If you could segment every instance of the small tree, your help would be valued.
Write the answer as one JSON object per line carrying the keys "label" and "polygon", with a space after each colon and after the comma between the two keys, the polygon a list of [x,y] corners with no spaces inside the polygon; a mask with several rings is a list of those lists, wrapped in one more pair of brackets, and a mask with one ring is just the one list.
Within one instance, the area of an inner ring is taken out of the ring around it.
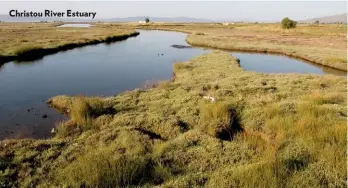
{"label": "small tree", "polygon": [[150,21],[149,17],[148,19],[147,17],[145,20],[146,23],[149,23]]}
{"label": "small tree", "polygon": [[315,23],[317,25],[319,25],[320,21],[319,23],[319,20],[316,20]]}
{"label": "small tree", "polygon": [[295,28],[297,23],[296,21],[292,20],[287,17],[285,18],[281,21],[281,25],[283,29],[286,29]]}

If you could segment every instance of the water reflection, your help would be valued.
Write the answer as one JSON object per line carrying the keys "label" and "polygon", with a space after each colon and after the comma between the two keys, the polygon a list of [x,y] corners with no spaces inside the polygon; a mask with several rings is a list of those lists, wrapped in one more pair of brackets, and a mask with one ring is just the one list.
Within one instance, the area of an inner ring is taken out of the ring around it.
{"label": "water reflection", "polygon": [[233,56],[240,59],[241,67],[248,71],[253,71],[267,73],[301,73],[305,74],[309,73],[320,74],[332,74],[340,76],[346,76],[346,72],[341,70],[336,69],[324,66],[299,59],[289,57],[282,55],[262,53],[253,53],[235,52],[231,52]]}

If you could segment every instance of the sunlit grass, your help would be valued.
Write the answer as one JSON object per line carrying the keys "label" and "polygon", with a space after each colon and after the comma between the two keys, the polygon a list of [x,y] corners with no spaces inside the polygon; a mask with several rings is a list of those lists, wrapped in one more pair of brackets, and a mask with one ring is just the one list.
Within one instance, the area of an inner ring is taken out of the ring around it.
{"label": "sunlit grass", "polygon": [[[4,179],[9,182],[17,182],[14,186],[24,186],[32,185],[49,187],[53,185],[72,187],[84,186],[89,187],[145,186],[176,187],[328,187],[346,187],[346,167],[346,78],[331,75],[265,74],[243,71],[238,65],[236,59],[226,52],[214,51],[177,66],[174,81],[160,82],[154,87],[125,92],[109,98],[76,96],[58,96],[48,100],[51,105],[70,115],[70,120],[57,124],[57,136],[50,140],[26,140],[4,141],[7,145],[1,156],[6,160]],[[225,130],[229,133],[227,139],[219,134]],[[203,96],[212,96],[216,101],[207,100]],[[91,122],[93,126],[85,128],[86,122]]]}

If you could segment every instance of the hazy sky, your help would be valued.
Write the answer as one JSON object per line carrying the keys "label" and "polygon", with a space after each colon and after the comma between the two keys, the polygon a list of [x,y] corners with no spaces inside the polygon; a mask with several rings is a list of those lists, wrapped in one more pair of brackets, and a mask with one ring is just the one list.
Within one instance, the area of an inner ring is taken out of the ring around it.
{"label": "hazy sky", "polygon": [[43,11],[49,9],[56,11],[65,11],[68,9],[79,11],[88,11],[97,12],[96,18],[125,17],[141,16],[158,17],[184,17],[205,18],[219,20],[223,19],[241,21],[239,20],[250,21],[276,21],[285,17],[289,17],[296,20],[300,20],[317,17],[328,16],[347,12],[347,1],[330,1],[324,2],[306,1],[291,1],[293,2],[279,1],[276,2],[272,1],[237,1],[233,2],[201,1],[186,2],[181,1],[171,2],[146,1],[136,2],[116,2],[104,1],[93,2],[87,1],[69,2],[22,2],[0,1],[0,14],[8,14],[9,10],[16,9],[20,11]]}

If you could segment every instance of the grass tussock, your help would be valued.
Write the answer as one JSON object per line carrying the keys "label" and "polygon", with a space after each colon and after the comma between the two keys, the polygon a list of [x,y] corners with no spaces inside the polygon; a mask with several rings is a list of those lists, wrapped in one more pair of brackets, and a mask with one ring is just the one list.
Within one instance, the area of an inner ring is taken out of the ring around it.
{"label": "grass tussock", "polygon": [[197,35],[204,35],[204,33],[200,32],[197,32],[193,34]]}
{"label": "grass tussock", "polygon": [[93,111],[91,107],[87,101],[82,98],[78,97],[72,104],[70,110],[70,116],[72,121],[78,125],[84,125],[89,124],[89,121]]}
{"label": "grass tussock", "polygon": [[60,122],[56,125],[57,133],[56,135],[59,137],[65,137],[75,135],[82,132],[93,129],[94,130],[99,129],[103,125],[108,124],[111,120],[108,115],[112,115],[116,113],[116,111],[109,102],[98,97],[87,98],[83,96],[78,96],[73,98],[66,96],[58,96],[53,98],[49,99],[47,103],[61,111],[68,114],[70,118],[70,120],[66,122]]}
{"label": "grass tussock", "polygon": [[237,126],[236,123],[236,114],[228,105],[221,103],[205,103],[201,106],[200,111],[200,127],[203,131],[208,133],[210,135],[219,138],[227,140],[231,140],[233,136],[233,134],[240,130],[241,129],[238,124]]}
{"label": "grass tussock", "polygon": [[190,65],[186,63],[174,63],[173,65],[173,69],[174,73],[178,72],[182,70],[188,70],[192,68],[192,65]]}
{"label": "grass tussock", "polygon": [[69,186],[78,187],[84,186],[89,187],[113,187],[118,186],[122,187],[139,185],[144,182],[147,175],[148,166],[149,164],[147,159],[142,157],[122,156],[112,156],[114,154],[103,151],[102,152],[94,153],[92,152],[83,156],[78,160],[74,163],[70,165],[65,169],[58,174],[59,181],[60,181]]}

